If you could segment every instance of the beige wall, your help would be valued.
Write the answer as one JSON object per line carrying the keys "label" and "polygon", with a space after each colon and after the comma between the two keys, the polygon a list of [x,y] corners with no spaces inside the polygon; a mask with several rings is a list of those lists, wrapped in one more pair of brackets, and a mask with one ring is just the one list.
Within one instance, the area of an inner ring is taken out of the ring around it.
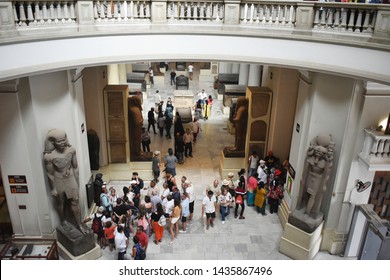
{"label": "beige wall", "polygon": [[273,92],[272,110],[270,131],[268,149],[273,151],[274,155],[282,161],[287,158],[290,152],[290,146],[292,135],[292,131],[294,127],[294,122],[295,110],[298,92],[299,77],[299,73],[297,70],[284,68],[265,66],[263,72],[263,82],[262,86],[268,86]]}

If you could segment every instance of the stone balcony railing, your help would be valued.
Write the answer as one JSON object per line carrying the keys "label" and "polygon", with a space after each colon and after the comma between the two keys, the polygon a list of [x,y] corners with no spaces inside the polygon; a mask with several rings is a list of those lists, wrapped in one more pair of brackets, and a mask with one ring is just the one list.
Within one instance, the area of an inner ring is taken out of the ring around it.
{"label": "stone balcony railing", "polygon": [[368,166],[368,170],[373,171],[388,171],[390,166],[390,135],[385,135],[383,132],[370,129],[365,129],[365,138],[363,147],[362,151],[359,155],[359,159],[362,161]]}
{"label": "stone balcony railing", "polygon": [[[160,33],[165,25],[172,32],[190,33],[195,30],[206,34],[208,30],[215,32],[216,28],[222,32],[241,33],[245,32],[249,35],[277,37],[279,36],[327,42],[331,40],[339,43],[390,50],[390,6],[378,4],[365,4],[329,2],[240,0],[176,1],[166,0],[120,1],[87,1],[83,0],[75,1],[8,1],[0,0],[0,43],[10,43],[31,40],[38,35],[44,38],[84,36],[86,31],[90,35],[102,33],[107,33],[152,32],[156,28]],[[188,29],[184,27],[190,25]]]}

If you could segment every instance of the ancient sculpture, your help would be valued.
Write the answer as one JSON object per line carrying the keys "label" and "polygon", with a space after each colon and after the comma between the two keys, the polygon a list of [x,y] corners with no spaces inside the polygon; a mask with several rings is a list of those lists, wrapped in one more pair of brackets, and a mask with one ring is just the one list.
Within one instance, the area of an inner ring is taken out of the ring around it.
{"label": "ancient sculpture", "polygon": [[301,204],[301,208],[305,208],[305,213],[314,215],[318,213],[322,202],[323,195],[326,189],[329,176],[333,163],[334,143],[331,138],[331,135],[322,134],[316,137],[311,143],[308,149],[302,180],[304,189],[303,190]]}
{"label": "ancient sculpture", "polygon": [[248,117],[248,99],[242,96],[237,99],[237,103],[236,110],[234,115],[233,122],[235,129],[235,144],[233,147],[229,148],[229,151],[245,151],[245,144],[247,127]]}
{"label": "ancient sculpture", "polygon": [[133,96],[128,99],[129,130],[130,148],[130,153],[132,157],[141,157],[144,155],[141,151],[141,138],[143,122],[142,108],[141,104],[141,100],[139,96]]}
{"label": "ancient sculpture", "polygon": [[[44,161],[51,190],[51,195],[56,199],[56,203],[62,227],[66,231],[70,231],[71,224],[75,224],[76,228],[84,234],[86,229],[82,227],[80,212],[79,199],[79,186],[78,182],[79,178],[79,174],[75,148],[69,144],[66,133],[62,130],[58,129],[52,129],[47,134],[45,144]],[[70,217],[68,213],[72,214]]]}
{"label": "ancient sculpture", "polygon": [[313,232],[323,220],[323,214],[320,210],[324,194],[326,190],[328,181],[333,165],[333,157],[335,145],[330,134],[320,134],[311,142],[307,152],[301,183],[302,189],[298,200],[297,207],[289,217],[289,223],[309,233]]}

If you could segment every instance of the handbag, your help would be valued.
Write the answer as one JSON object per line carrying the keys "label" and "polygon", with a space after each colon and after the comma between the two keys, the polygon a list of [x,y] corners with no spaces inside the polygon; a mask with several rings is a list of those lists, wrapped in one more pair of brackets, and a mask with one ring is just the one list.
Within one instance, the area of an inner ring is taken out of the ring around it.
{"label": "handbag", "polygon": [[243,203],[243,199],[241,195],[238,195],[236,198],[235,203],[238,204],[242,204]]}
{"label": "handbag", "polygon": [[162,214],[158,222],[159,227],[160,226],[165,226],[166,224],[166,217],[163,215]]}

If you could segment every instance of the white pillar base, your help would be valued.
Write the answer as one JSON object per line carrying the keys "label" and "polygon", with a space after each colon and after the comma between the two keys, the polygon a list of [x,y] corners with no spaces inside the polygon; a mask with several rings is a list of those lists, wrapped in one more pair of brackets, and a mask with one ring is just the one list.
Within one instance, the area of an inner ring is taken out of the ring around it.
{"label": "white pillar base", "polygon": [[284,254],[294,259],[301,260],[310,260],[314,258],[320,249],[320,245],[322,240],[322,231],[324,223],[323,221],[318,228],[312,233],[307,233],[303,231],[288,223],[285,224],[283,235],[281,239],[280,244],[279,251]]}

